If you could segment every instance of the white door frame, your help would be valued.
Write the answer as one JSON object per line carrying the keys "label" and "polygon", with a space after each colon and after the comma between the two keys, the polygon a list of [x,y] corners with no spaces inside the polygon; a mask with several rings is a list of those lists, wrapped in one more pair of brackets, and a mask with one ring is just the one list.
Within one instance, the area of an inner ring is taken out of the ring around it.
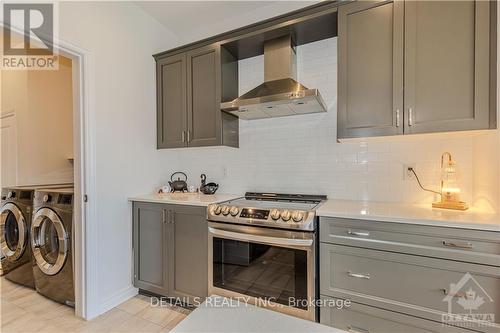
{"label": "white door frame", "polygon": [[[92,107],[93,103],[92,94],[90,90],[92,60],[92,55],[87,51],[59,40],[56,44],[60,54],[72,59],[73,81],[73,122],[74,178],[75,193],[74,208],[74,245],[73,249],[75,300],[75,314],[85,319],[91,319],[99,315],[99,299],[97,289],[97,260],[87,260],[87,258],[97,258],[97,233],[92,226],[92,222],[97,220],[95,202],[96,195],[95,170],[95,119]],[[89,249],[93,254],[88,253]]]}
{"label": "white door frame", "polygon": [[[93,73],[94,66],[92,53],[75,45],[59,40],[54,40],[54,45],[60,54],[72,60],[73,102],[73,139],[74,161],[74,199],[73,258],[75,297],[75,314],[79,317],[89,320],[100,314],[100,299],[98,293],[98,264],[96,259],[98,258],[97,239],[98,233],[96,224],[96,188],[95,177],[96,173],[95,160],[95,133],[94,92],[92,91]],[[23,35],[23,29],[11,27],[11,31]],[[5,28],[1,22],[0,27]]]}

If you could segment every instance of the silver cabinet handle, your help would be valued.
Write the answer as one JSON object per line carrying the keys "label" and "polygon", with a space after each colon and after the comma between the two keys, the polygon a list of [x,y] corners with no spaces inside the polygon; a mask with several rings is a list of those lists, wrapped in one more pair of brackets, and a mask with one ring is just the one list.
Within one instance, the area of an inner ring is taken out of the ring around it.
{"label": "silver cabinet handle", "polygon": [[413,112],[412,108],[409,108],[408,113],[409,116],[408,123],[409,126],[413,126]]}
{"label": "silver cabinet handle", "polygon": [[365,274],[353,273],[350,271],[349,270],[347,274],[349,277],[365,279],[370,279],[370,274]]}
{"label": "silver cabinet handle", "polygon": [[457,298],[467,298],[467,296],[465,292],[458,292],[453,294],[448,291],[449,290],[442,288],[444,289],[440,289],[443,293],[445,296],[449,296]]}
{"label": "silver cabinet handle", "polygon": [[443,246],[456,248],[469,249],[473,249],[473,245],[469,242],[453,242],[443,241],[442,244]]}
{"label": "silver cabinet handle", "polygon": [[186,141],[185,134],[186,131],[183,130],[181,134],[181,138],[182,142],[185,142]]}
{"label": "silver cabinet handle", "polygon": [[348,229],[347,234],[354,236],[367,237],[371,236],[369,232],[361,232],[349,230]]}
{"label": "silver cabinet handle", "polygon": [[165,209],[163,209],[162,212],[162,221],[164,224],[167,223],[167,213]]}
{"label": "silver cabinet handle", "polygon": [[348,332],[355,333],[368,333],[371,332],[367,329],[360,328],[352,325],[348,325],[347,328]]}
{"label": "silver cabinet handle", "polygon": [[400,111],[398,108],[396,111],[396,127],[399,127],[400,125]]}
{"label": "silver cabinet handle", "polygon": [[187,134],[187,141],[188,143],[191,142],[191,137],[190,133],[191,133],[188,129]]}

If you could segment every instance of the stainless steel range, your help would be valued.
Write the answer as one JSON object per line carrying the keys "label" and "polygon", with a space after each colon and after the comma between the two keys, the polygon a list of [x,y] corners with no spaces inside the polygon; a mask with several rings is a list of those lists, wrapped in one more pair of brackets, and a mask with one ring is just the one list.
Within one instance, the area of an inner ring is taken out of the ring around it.
{"label": "stainless steel range", "polygon": [[315,231],[315,211],[317,207],[322,201],[326,199],[326,196],[291,194],[259,193],[247,192],[244,198],[240,198],[217,204],[210,205],[208,208],[208,220],[213,221],[225,222],[294,230]]}
{"label": "stainless steel range", "polygon": [[229,297],[238,297],[255,304],[265,306],[274,310],[310,320],[317,320],[317,312],[313,304],[317,296],[317,218],[315,212],[326,196],[265,193],[246,193],[245,197],[209,206],[207,210],[209,233],[209,293]]}

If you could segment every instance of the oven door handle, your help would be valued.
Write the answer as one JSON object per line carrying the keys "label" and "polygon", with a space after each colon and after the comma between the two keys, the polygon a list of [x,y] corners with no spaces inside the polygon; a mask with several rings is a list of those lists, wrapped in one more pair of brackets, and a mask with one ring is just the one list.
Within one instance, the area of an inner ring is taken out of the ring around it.
{"label": "oven door handle", "polygon": [[222,237],[226,237],[238,240],[251,242],[264,243],[270,244],[278,246],[299,246],[310,247],[313,243],[313,239],[300,239],[284,238],[264,236],[234,232],[209,227],[209,232],[213,235]]}

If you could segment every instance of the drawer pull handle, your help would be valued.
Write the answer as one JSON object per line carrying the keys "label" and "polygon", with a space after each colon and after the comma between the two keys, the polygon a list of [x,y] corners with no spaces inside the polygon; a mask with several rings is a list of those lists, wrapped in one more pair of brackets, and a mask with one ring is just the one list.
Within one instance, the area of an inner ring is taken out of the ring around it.
{"label": "drawer pull handle", "polygon": [[347,328],[348,332],[355,333],[368,333],[371,332],[367,329],[360,328],[355,326],[349,325]]}
{"label": "drawer pull handle", "polygon": [[364,279],[370,279],[370,274],[365,274],[353,273],[350,271],[348,271],[347,275],[350,277]]}
{"label": "drawer pull handle", "polygon": [[368,232],[361,232],[349,230],[347,232],[348,234],[354,236],[367,237],[371,234]]}
{"label": "drawer pull handle", "polygon": [[469,249],[473,249],[473,245],[469,242],[452,242],[444,241],[442,242],[443,246],[457,248]]}
{"label": "drawer pull handle", "polygon": [[446,289],[441,289],[441,290],[445,296],[449,296],[457,298],[463,298],[467,299],[468,298],[467,293],[463,292],[451,293]]}

